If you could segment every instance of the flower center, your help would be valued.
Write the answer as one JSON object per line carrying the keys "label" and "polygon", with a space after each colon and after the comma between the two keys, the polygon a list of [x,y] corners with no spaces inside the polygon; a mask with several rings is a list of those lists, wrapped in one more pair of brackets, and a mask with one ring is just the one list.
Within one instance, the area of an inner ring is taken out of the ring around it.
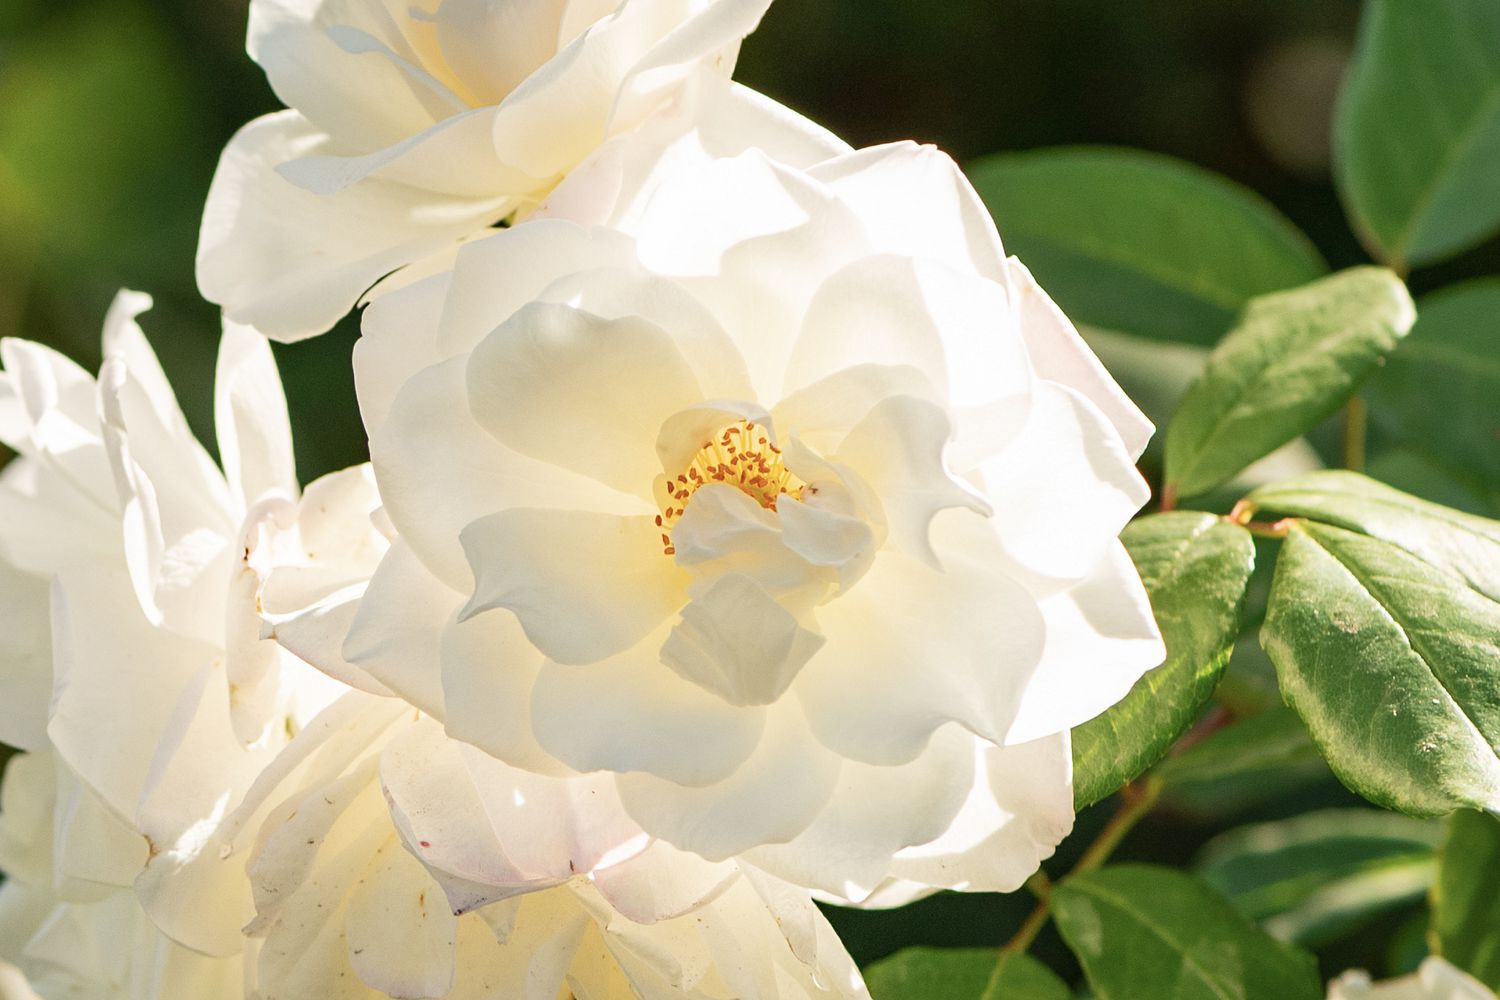
{"label": "flower center", "polygon": [[781,496],[788,495],[800,500],[806,484],[785,466],[780,449],[770,442],[766,430],[753,422],[742,420],[729,425],[716,437],[705,442],[685,470],[674,479],[666,480],[657,497],[662,513],[655,522],[664,531],[661,537],[665,554],[676,555],[671,538],[672,528],[685,512],[687,502],[698,489],[712,483],[723,483],[734,487],[757,502],[762,508],[774,511]]}

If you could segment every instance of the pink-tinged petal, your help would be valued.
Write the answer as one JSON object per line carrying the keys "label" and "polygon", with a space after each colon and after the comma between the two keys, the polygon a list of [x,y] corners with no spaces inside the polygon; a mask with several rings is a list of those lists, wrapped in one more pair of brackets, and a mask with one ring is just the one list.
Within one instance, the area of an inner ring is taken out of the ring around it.
{"label": "pink-tinged petal", "polygon": [[1166,653],[1143,583],[1125,547],[1115,540],[1091,575],[1070,587],[1041,600],[1038,605],[1046,625],[1046,640],[1040,663],[1022,693],[1017,714],[1005,735],[1006,744],[1024,743],[1081,725],[1122,699],[1145,672],[1161,664]]}
{"label": "pink-tinged petal", "polygon": [[1109,419],[1132,458],[1139,458],[1156,429],[1114,379],[1078,333],[1074,325],[1039,285],[1024,264],[1014,257],[1009,262],[1010,283],[1020,320],[1020,328],[1038,377],[1066,385],[1085,396]]}
{"label": "pink-tinged petal", "polygon": [[682,609],[681,616],[661,650],[661,661],[680,675],[736,706],[769,705],[777,701],[825,641],[821,635],[806,628],[753,578],[732,572],[721,577]]}
{"label": "pink-tinged petal", "polygon": [[763,846],[746,852],[747,861],[775,875],[857,903],[884,881],[897,852],[912,845],[928,842],[943,832],[960,809],[974,781],[973,736],[951,724],[935,733],[925,750],[911,762],[896,766],[878,766],[846,760],[822,810],[805,830],[786,844]]}
{"label": "pink-tinged petal", "polygon": [[198,285],[204,296],[223,306],[229,319],[253,327],[281,341],[296,341],[326,330],[352,308],[366,290],[391,271],[439,251],[496,218],[504,202],[442,195],[372,176],[329,196],[312,193],[283,178],[274,168],[291,160],[329,151],[329,139],[295,112],[283,112],[260,118],[243,128],[227,145],[211,185],[200,234],[197,261]]}
{"label": "pink-tinged petal", "polygon": [[[971,272],[1003,284],[1005,280],[1004,254],[990,214],[952,158],[934,147],[907,142],[865,148],[812,167],[809,172],[825,184],[846,204],[861,216],[875,252],[932,259],[957,270]],[[901,191],[901,198],[891,198],[891,191]]]}
{"label": "pink-tinged petal", "polygon": [[946,413],[934,404],[911,396],[894,396],[877,403],[841,443],[832,460],[855,470],[880,500],[892,542],[900,549],[935,567],[939,564],[928,537],[931,523],[940,511],[960,507],[986,518],[994,512],[984,497],[949,472],[943,457],[953,429]]}
{"label": "pink-tinged petal", "polygon": [[662,552],[661,531],[649,517],[623,517],[566,510],[513,508],[479,519],[464,529],[462,539],[475,580],[473,596],[460,614],[461,621],[503,607],[516,615],[531,642],[546,656],[562,664],[593,664],[630,649],[685,603],[688,574]]}
{"label": "pink-tinged petal", "polygon": [[640,496],[626,496],[590,478],[507,449],[475,422],[469,410],[465,379],[466,358],[458,357],[420,372],[402,388],[383,427],[371,438],[371,454],[386,512],[412,551],[441,581],[458,592],[469,593],[474,585],[460,539],[461,530],[478,518],[509,507],[555,503],[617,514],[655,513],[655,507],[642,496],[651,487],[648,477]]}
{"label": "pink-tinged petal", "polygon": [[664,627],[629,651],[589,667],[545,663],[531,695],[533,728],[540,746],[576,771],[646,771],[683,784],[704,785],[725,779],[749,757],[758,743],[765,719],[765,709],[733,707],[677,675],[658,661],[657,652],[668,634]]}
{"label": "pink-tinged petal", "polygon": [[445,726],[449,735],[516,767],[543,774],[565,776],[573,773],[539,746],[532,730],[530,706],[531,692],[545,659],[530,642],[513,614],[496,613],[449,625],[442,635],[441,652]]}
{"label": "pink-tinged petal", "polygon": [[1083,395],[1057,383],[1038,382],[1026,423],[1010,444],[981,465],[984,491],[997,512],[992,522],[1006,552],[1030,572],[1047,580],[1076,581],[1088,577],[1106,556],[1127,523],[1149,498],[1150,490],[1109,419]]}
{"label": "pink-tinged petal", "polygon": [[454,982],[457,951],[458,920],[439,893],[437,885],[425,869],[392,838],[379,848],[371,864],[350,895],[345,930],[350,963],[361,981],[392,997],[440,997],[448,995]]}
{"label": "pink-tinged petal", "polygon": [[[975,779],[969,797],[946,831],[933,841],[901,851],[891,869],[892,876],[927,886],[969,891],[1011,892],[1020,887],[1072,829],[1073,815],[1070,744],[1067,731],[1029,743],[997,748],[975,740]],[[901,905],[894,894],[878,905]]]}
{"label": "pink-tinged petal", "polygon": [[710,904],[739,873],[736,866],[729,862],[711,862],[692,854],[681,851],[662,841],[656,841],[640,854],[628,860],[594,872],[590,877],[594,886],[615,911],[637,924],[649,924],[690,913]]}
{"label": "pink-tinged petal", "polygon": [[528,887],[532,880],[507,857],[484,808],[483,791],[468,775],[460,744],[445,737],[440,729],[429,721],[409,727],[383,750],[380,768],[382,790],[391,810],[391,819],[411,853],[440,881],[451,910],[465,912]]}
{"label": "pink-tinged petal", "polygon": [[945,569],[940,571],[896,552],[882,552],[868,573],[852,588],[818,610],[819,624],[829,642],[802,672],[793,688],[806,708],[813,731],[825,745],[857,760],[886,765],[905,763],[918,757],[936,729],[954,721],[979,735],[998,740],[1012,723],[1020,696],[1041,659],[1045,638],[1044,621],[1030,592],[997,570],[1004,563],[990,534],[988,523],[961,511],[938,518],[933,525],[934,546]]}
{"label": "pink-tinged petal", "polygon": [[442,719],[444,712],[444,692],[439,652],[444,630],[462,604],[462,597],[442,584],[418,561],[404,541],[399,541],[388,551],[365,591],[341,649],[341,657],[424,712]]}
{"label": "pink-tinged petal", "polygon": [[722,861],[761,845],[785,842],[799,836],[826,806],[840,776],[841,760],[811,737],[799,706],[784,703],[770,710],[759,745],[743,765],[725,780],[703,787],[691,787],[641,772],[618,777],[621,797],[630,814],[652,835],[713,861]]}
{"label": "pink-tinged petal", "polygon": [[299,494],[287,406],[276,364],[266,339],[255,331],[226,322],[216,364],[214,413],[220,455],[231,492],[238,501],[240,510],[247,511],[264,496],[273,495],[293,499]]}
{"label": "pink-tinged petal", "polygon": [[[672,333],[639,316],[608,320],[563,304],[535,303],[521,309],[481,343],[470,356],[467,379],[470,408],[476,421],[506,446],[531,457],[595,479],[624,493],[645,497],[658,468],[654,451],[658,430],[669,416],[704,399],[702,388]],[[565,504],[572,498],[556,496],[552,501]]]}

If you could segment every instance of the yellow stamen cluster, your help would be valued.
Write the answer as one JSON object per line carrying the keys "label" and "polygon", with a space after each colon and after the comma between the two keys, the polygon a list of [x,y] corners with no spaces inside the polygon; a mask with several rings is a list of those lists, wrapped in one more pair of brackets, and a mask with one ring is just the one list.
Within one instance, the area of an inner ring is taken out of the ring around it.
{"label": "yellow stamen cluster", "polygon": [[672,528],[685,512],[687,502],[698,489],[711,483],[722,483],[735,487],[768,510],[776,510],[780,496],[787,495],[799,500],[806,484],[785,466],[780,448],[771,443],[765,429],[750,421],[741,420],[725,428],[718,437],[706,440],[686,469],[674,479],[666,479],[657,496],[663,513],[656,520],[666,555],[675,555],[676,551],[671,539]]}

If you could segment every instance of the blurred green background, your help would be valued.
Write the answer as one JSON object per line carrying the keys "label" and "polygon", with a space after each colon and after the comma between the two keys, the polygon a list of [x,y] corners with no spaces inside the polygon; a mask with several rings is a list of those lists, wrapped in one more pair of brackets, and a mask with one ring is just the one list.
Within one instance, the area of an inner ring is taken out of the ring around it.
{"label": "blurred green background", "polygon": [[[1221,173],[1264,195],[1305,231],[1335,269],[1367,260],[1345,219],[1330,177],[1330,121],[1360,12],[1357,0],[1145,0],[1109,5],[1090,0],[777,0],[762,29],[745,44],[738,78],[827,124],[857,145],[907,138],[934,142],[965,162],[996,151],[1079,143],[1124,145],[1174,155]],[[3,0],[0,4],[0,333],[55,345],[90,368],[99,363],[99,326],[113,292],[123,285],[153,293],[157,306],[143,321],[201,438],[211,441],[211,378],[218,333],[216,310],[196,295],[193,262],[199,212],[220,149],[239,125],[278,106],[260,71],[243,55],[245,0]],[[1120,856],[1187,864],[1206,838],[1234,823],[1293,815],[1311,807],[1356,805],[1321,765],[1296,724],[1274,785],[1263,776],[1212,782],[1168,802],[1126,845]],[[348,363],[356,326],[347,320],[332,335],[278,349],[298,437],[299,472],[304,480],[365,457]],[[1015,898],[943,896],[894,914],[838,914],[837,924],[862,963],[908,943],[994,945],[1009,937],[1031,906],[1022,893]],[[1393,970],[1419,953],[1422,927],[1415,898],[1356,935],[1319,952],[1326,975],[1352,965]],[[1251,714],[1280,700],[1253,640],[1237,658],[1222,698]],[[1412,279],[1418,293],[1467,277],[1500,271],[1500,244],[1492,243]],[[1108,805],[1085,812],[1053,868],[1060,872],[1107,816]],[[1036,951],[1065,971],[1071,961],[1050,929]]]}

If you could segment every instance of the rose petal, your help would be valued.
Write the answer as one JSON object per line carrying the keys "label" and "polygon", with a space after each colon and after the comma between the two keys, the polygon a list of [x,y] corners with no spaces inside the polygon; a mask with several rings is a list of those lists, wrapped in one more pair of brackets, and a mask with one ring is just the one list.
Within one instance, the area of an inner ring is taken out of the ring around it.
{"label": "rose petal", "polygon": [[724,779],[747,759],[760,739],[765,713],[761,708],[735,708],[680,677],[657,661],[657,651],[668,634],[663,628],[633,648],[613,658],[586,667],[545,663],[532,693],[533,729],[543,748],[577,771],[646,771],[683,784],[705,785]]}
{"label": "rose petal", "polygon": [[1131,458],[1139,458],[1154,431],[1154,427],[1113,378],[1078,333],[1074,325],[1037,283],[1028,268],[1015,257],[1008,261],[1012,293],[1016,298],[1021,330],[1038,377],[1066,385],[1085,396],[1111,421]]}
{"label": "rose petal", "polygon": [[1083,395],[1055,382],[1038,382],[1025,426],[1012,442],[981,466],[986,494],[998,512],[992,523],[1007,553],[1028,570],[1044,579],[1075,581],[1089,576],[1112,549],[1121,530],[1151,494],[1114,427],[1100,410]]}
{"label": "rose petal", "polygon": [[[657,466],[653,447],[661,424],[671,415],[704,399],[702,387],[671,333],[643,318],[604,319],[566,305],[535,303],[520,310],[481,343],[470,356],[467,379],[470,407],[477,422],[505,445],[521,453],[595,479],[627,494],[647,497]],[[546,497],[551,503],[570,504],[571,497]]]}
{"label": "rose petal", "polygon": [[901,851],[891,869],[892,876],[922,884],[968,891],[1012,892],[1021,886],[1073,828],[1070,742],[1067,731],[1035,741],[1001,748],[975,740],[975,781],[968,799],[945,833],[930,842]]}
{"label": "rose petal", "polygon": [[460,621],[501,607],[515,613],[531,642],[547,657],[565,664],[592,664],[629,649],[685,603],[688,576],[660,552],[661,530],[647,517],[628,518],[576,511],[515,508],[479,519],[463,530],[462,539],[476,581],[473,596],[460,614]]}
{"label": "rose petal", "polygon": [[898,850],[929,841],[947,829],[974,783],[974,736],[951,724],[935,733],[925,749],[912,762],[892,767],[845,761],[823,808],[807,828],[786,844],[756,847],[745,854],[751,863],[787,880],[857,902],[874,890],[885,878]]}
{"label": "rose petal", "polygon": [[1020,697],[1018,711],[1004,737],[1007,744],[1023,743],[1076,727],[1120,701],[1146,671],[1162,663],[1165,651],[1144,586],[1125,547],[1116,540],[1106,551],[1104,558],[1088,578],[1038,603],[1046,625],[1046,640],[1040,663]]}
{"label": "rose petal", "polygon": [[328,329],[354,305],[364,291],[390,271],[439,250],[495,218],[501,202],[443,196],[379,178],[369,177],[331,196],[318,195],[298,187],[275,172],[276,165],[329,150],[329,139],[294,111],[266,115],[243,128],[227,145],[210,188],[201,231],[197,262],[198,285],[205,297],[224,306],[227,317],[283,341],[296,341]]}
{"label": "rose petal", "polygon": [[462,603],[461,596],[447,588],[422,566],[404,541],[397,541],[382,561],[363,596],[342,647],[340,656],[421,710],[442,719],[444,712],[444,695],[438,651],[443,631]]}
{"label": "rose petal", "polygon": [[1019,697],[1042,655],[1045,629],[1034,599],[1021,585],[996,572],[996,548],[986,521],[955,513],[933,523],[934,539],[944,572],[897,553],[883,551],[857,585],[819,609],[819,623],[829,643],[802,671],[794,688],[807,711],[812,730],[825,745],[857,760],[887,765],[909,762],[920,754],[935,730],[954,721],[982,736],[997,740],[1012,722]]}
{"label": "rose petal", "polygon": [[645,773],[622,774],[618,780],[624,806],[647,831],[679,848],[718,862],[763,844],[784,842],[799,836],[826,806],[840,774],[841,760],[814,740],[798,706],[786,703],[771,710],[758,747],[739,769],[722,781],[703,787],[690,787]]}
{"label": "rose petal", "polygon": [[932,521],[941,510],[961,507],[987,518],[994,512],[986,499],[947,470],[943,454],[952,433],[952,425],[942,408],[916,397],[894,396],[878,402],[841,443],[832,460],[855,470],[879,498],[894,545],[937,568],[938,560],[928,536]]}

